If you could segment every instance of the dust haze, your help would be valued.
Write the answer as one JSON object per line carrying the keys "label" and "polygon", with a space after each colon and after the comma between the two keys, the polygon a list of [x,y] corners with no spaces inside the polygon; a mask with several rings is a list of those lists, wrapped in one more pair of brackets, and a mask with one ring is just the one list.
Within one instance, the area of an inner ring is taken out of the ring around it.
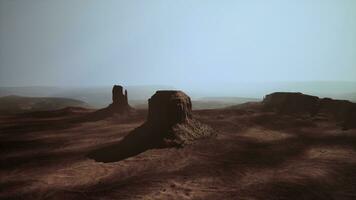
{"label": "dust haze", "polygon": [[195,199],[272,199],[356,199],[356,2],[349,0],[284,1],[280,0],[224,1],[196,0],[192,1],[84,0],[0,0],[0,199]]}

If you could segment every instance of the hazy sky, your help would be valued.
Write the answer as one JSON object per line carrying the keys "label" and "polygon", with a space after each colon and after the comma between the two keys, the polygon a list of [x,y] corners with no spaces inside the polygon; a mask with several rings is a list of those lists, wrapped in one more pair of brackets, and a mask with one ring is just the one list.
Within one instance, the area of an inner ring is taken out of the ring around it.
{"label": "hazy sky", "polygon": [[116,0],[0,0],[0,86],[39,85],[76,86],[89,85],[110,85],[114,83],[121,83],[125,85],[154,84],[162,84],[185,88],[239,83],[241,81],[310,81],[319,80],[356,81],[356,0],[350,0],[213,0],[128,0],[124,1]]}

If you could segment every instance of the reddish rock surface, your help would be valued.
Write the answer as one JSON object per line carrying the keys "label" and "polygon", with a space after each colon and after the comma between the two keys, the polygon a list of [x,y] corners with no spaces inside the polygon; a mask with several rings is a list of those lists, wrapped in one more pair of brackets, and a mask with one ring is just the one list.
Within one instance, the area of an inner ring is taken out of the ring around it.
{"label": "reddish rock surface", "polygon": [[107,107],[102,109],[100,109],[84,117],[80,120],[85,121],[94,121],[103,119],[114,116],[120,118],[125,118],[130,117],[130,116],[134,111],[134,110],[128,103],[128,96],[127,91],[126,89],[124,94],[123,91],[123,87],[119,85],[114,85],[112,91],[112,98],[113,102]]}
{"label": "reddish rock surface", "polygon": [[113,104],[122,105],[128,105],[127,90],[125,90],[125,94],[123,94],[123,87],[119,85],[114,85],[112,91],[112,98]]}
{"label": "reddish rock surface", "polygon": [[199,122],[193,118],[192,111],[192,105],[190,97],[181,91],[167,90],[163,90],[161,91],[157,91],[149,100],[149,109],[148,118],[146,124],[152,129],[154,133],[159,134],[159,139],[160,137],[163,141],[164,146],[176,145],[180,146],[191,142],[197,139],[212,136],[216,133],[209,127]]}
{"label": "reddish rock surface", "polygon": [[149,149],[171,147],[180,147],[193,142],[198,139],[211,137],[216,135],[216,131],[209,126],[201,123],[192,117],[192,106],[190,98],[183,91],[157,91],[149,100],[149,109],[148,118],[146,122],[131,132],[117,144],[93,151],[89,156],[97,161],[104,162],[112,162],[122,160],[132,156],[134,156]]}
{"label": "reddish rock surface", "polygon": [[[86,116],[84,111],[68,112],[58,115],[52,111],[41,113],[40,117],[27,115],[0,116],[0,199],[24,199],[28,200],[49,199],[75,200],[80,199],[111,199],[130,200],[135,199],[180,200],[253,199],[273,200],[328,199],[356,199],[356,130],[341,130],[333,118],[321,117],[316,120],[311,117],[288,115],[272,112],[265,112],[260,105],[246,104],[235,109],[193,110],[192,118],[200,121],[219,131],[219,137],[195,141],[193,145],[188,145],[183,148],[151,149],[140,153],[137,149],[148,143],[154,134],[146,134],[146,138],[130,144],[128,137],[137,137],[133,132],[145,133],[146,128],[136,129],[145,122],[148,110],[136,110],[137,117],[131,117],[126,120],[102,120],[87,122],[73,122],[73,117]],[[101,161],[121,161],[106,164],[96,162],[88,156],[92,151],[117,143],[121,144],[99,151],[95,158]],[[125,138],[127,147],[121,141]]]}
{"label": "reddish rock surface", "polygon": [[299,113],[315,115],[320,114],[327,115],[337,120],[342,125],[343,129],[347,129],[356,128],[356,104],[346,100],[335,100],[330,98],[326,98],[320,99],[315,96],[306,95],[301,93],[278,92],[266,95],[263,101],[263,105],[266,110],[271,110],[279,112],[285,114],[301,114]]}
{"label": "reddish rock surface", "polygon": [[160,125],[171,126],[178,123],[182,123],[190,121],[192,118],[192,105],[190,97],[183,92],[179,91],[157,91],[149,100],[149,110],[147,122],[151,123],[155,123],[158,127]]}
{"label": "reddish rock surface", "polygon": [[315,96],[307,95],[300,93],[278,92],[267,95],[264,99],[263,102],[265,108],[273,110],[284,113],[300,113],[304,112],[312,114],[315,114],[318,110],[318,108],[319,98]]}
{"label": "reddish rock surface", "polygon": [[128,103],[128,96],[127,91],[126,89],[124,94],[123,91],[123,87],[119,85],[114,85],[112,91],[112,100],[113,100],[112,104],[107,108],[111,109],[112,112],[119,113],[124,113],[129,111],[132,109]]}

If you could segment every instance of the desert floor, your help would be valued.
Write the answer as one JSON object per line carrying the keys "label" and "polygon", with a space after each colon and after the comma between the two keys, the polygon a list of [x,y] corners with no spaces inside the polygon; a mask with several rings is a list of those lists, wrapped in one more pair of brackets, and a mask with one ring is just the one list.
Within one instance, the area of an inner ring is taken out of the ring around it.
{"label": "desert floor", "polygon": [[126,135],[145,121],[147,111],[140,111],[130,119],[109,118],[104,120],[75,122],[74,118],[86,113],[69,113],[7,116],[0,117],[0,199],[203,199],[356,199],[356,130],[341,130],[336,123],[322,116],[313,117],[303,116],[289,116],[266,112],[255,109],[246,108],[233,110],[229,109],[194,111],[194,117],[216,129],[219,135],[215,138],[203,139],[182,148],[151,149],[123,160],[107,163],[97,162],[87,156],[91,151],[118,142]]}

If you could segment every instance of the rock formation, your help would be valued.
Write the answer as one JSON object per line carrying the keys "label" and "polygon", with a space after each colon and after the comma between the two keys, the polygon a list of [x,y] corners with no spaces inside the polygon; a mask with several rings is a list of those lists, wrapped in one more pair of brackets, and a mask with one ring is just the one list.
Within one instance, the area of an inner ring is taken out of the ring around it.
{"label": "rock formation", "polygon": [[337,120],[341,122],[344,129],[347,129],[356,128],[356,104],[346,100],[336,100],[328,98],[322,98],[324,99],[320,99],[319,112],[327,114],[333,117]]}
{"label": "rock formation", "polygon": [[150,143],[157,147],[180,146],[190,143],[197,139],[208,137],[215,135],[214,130],[208,126],[201,123],[194,119],[192,113],[192,104],[189,96],[187,96],[183,91],[161,90],[163,91],[158,91],[148,100],[149,104],[148,118],[144,125],[140,128],[143,128],[145,137],[149,137],[153,141]]}
{"label": "rock formation", "polygon": [[94,151],[88,156],[102,162],[109,162],[118,161],[138,154],[146,150],[153,148],[176,147],[180,147],[193,142],[195,140],[215,136],[216,132],[210,127],[199,122],[193,118],[192,111],[192,106],[190,98],[184,93],[180,91],[157,91],[149,100],[149,112],[147,121],[142,125],[131,132],[118,144]]}
{"label": "rock formation", "polygon": [[192,111],[192,105],[190,97],[181,91],[166,91],[157,91],[149,100],[149,109],[148,118],[146,124],[160,140],[162,146],[179,146],[190,143],[197,139],[212,136],[216,134],[213,129],[199,122],[193,118]]}
{"label": "rock formation", "polygon": [[123,94],[123,87],[119,85],[114,85],[112,91],[112,98],[113,104],[119,104],[117,105],[121,104],[126,105],[128,104],[127,97],[127,90],[125,90],[125,94]]}
{"label": "rock formation", "polygon": [[109,105],[108,109],[115,113],[126,113],[130,111],[132,109],[128,103],[128,96],[127,91],[126,89],[124,94],[123,91],[123,87],[119,85],[114,85],[112,91],[112,101],[113,101],[111,105]]}
{"label": "rock formation", "polygon": [[321,114],[326,115],[332,117],[341,123],[344,129],[356,128],[356,104],[349,101],[343,100],[337,100],[326,98],[321,99],[315,96],[306,95],[301,93],[278,92],[267,95],[262,102],[265,109],[268,110],[275,111],[286,114],[309,114],[313,116],[317,114]]}
{"label": "rock formation", "polygon": [[190,98],[184,93],[180,91],[157,91],[149,100],[148,122],[157,125],[169,127],[175,124],[183,123],[188,122],[192,119],[192,104]]}
{"label": "rock formation", "polygon": [[350,102],[346,100],[336,100],[329,98],[322,98],[324,99],[320,99],[319,110],[319,112],[327,113],[332,115],[339,119],[340,118],[344,117],[345,113],[352,110],[352,107],[354,107],[354,103]]}
{"label": "rock formation", "polygon": [[318,109],[319,98],[315,96],[307,95],[301,93],[281,92],[277,92],[268,95],[264,98],[263,103],[266,109],[274,110],[279,112],[286,113],[308,113],[313,114],[317,113]]}
{"label": "rock formation", "polygon": [[85,121],[95,121],[114,116],[122,118],[126,118],[130,116],[130,114],[132,114],[134,110],[128,103],[128,96],[127,91],[126,89],[124,94],[123,91],[123,87],[119,85],[114,85],[112,91],[112,102],[108,107],[101,109],[98,110],[86,116],[82,119],[80,120]]}
{"label": "rock formation", "polygon": [[354,103],[354,106],[349,110],[347,112],[345,116],[345,121],[344,119],[342,126],[344,127],[342,128],[346,130],[348,129],[352,129],[356,128],[356,106]]}

